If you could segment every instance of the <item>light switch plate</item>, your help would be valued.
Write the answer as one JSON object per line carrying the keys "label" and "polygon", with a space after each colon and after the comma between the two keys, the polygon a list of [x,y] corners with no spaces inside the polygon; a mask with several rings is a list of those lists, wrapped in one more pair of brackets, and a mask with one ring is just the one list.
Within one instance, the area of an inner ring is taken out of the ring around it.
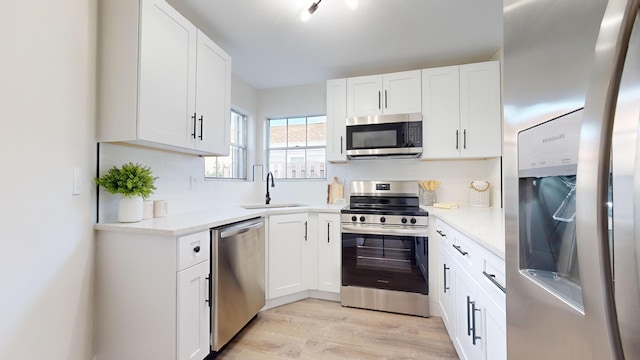
{"label": "light switch plate", "polygon": [[81,170],[78,168],[74,167],[73,170],[73,184],[72,195],[79,195],[81,191]]}

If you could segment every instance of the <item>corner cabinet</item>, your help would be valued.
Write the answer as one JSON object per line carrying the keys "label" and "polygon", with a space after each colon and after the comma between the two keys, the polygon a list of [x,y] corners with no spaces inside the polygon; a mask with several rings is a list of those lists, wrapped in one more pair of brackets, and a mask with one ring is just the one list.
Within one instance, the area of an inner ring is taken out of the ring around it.
{"label": "corner cabinet", "polygon": [[326,152],[326,160],[330,162],[344,162],[347,160],[346,155],[346,120],[347,116],[346,103],[347,97],[346,93],[347,79],[340,79],[328,80],[326,89],[327,95],[326,99],[327,103],[326,122],[326,139],[327,143]]}
{"label": "corner cabinet", "polygon": [[99,32],[99,51],[101,60],[98,70],[98,142],[121,142],[190,153],[223,155],[228,153],[230,112],[231,58],[177,11],[164,0],[112,0],[99,2],[100,25]]}
{"label": "corner cabinet", "polygon": [[110,231],[98,231],[96,245],[96,302],[95,306],[96,322],[95,336],[96,342],[96,358],[103,360],[142,359],[175,360],[203,360],[210,352],[210,304],[210,232],[205,231],[179,237]]}
{"label": "corner cabinet", "polygon": [[311,259],[315,253],[313,244],[315,237],[310,236],[309,221],[309,213],[293,213],[295,214],[270,215],[268,221],[268,266],[268,291],[267,298],[271,299],[295,293],[309,289],[313,267]]}
{"label": "corner cabinet", "polygon": [[463,65],[426,69],[422,70],[422,100],[424,149],[422,159],[488,158],[502,156],[502,118],[499,61],[490,61]]}
{"label": "corner cabinet", "polygon": [[464,360],[497,360],[506,359],[506,311],[504,261],[488,251],[440,219],[436,219],[436,238],[438,242],[439,252],[438,262],[439,270],[438,288],[439,306],[443,321],[460,358]]}
{"label": "corner cabinet", "polygon": [[366,116],[371,116],[387,114],[418,113],[422,112],[421,95],[421,75],[420,70],[415,70],[386,74],[347,78],[347,117]]}

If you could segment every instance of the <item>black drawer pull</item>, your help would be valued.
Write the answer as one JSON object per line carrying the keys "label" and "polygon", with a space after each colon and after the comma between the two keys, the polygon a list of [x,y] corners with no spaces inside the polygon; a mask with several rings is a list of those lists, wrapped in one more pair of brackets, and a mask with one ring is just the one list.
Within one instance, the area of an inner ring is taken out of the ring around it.
{"label": "black drawer pull", "polygon": [[440,236],[445,237],[447,236],[445,233],[440,230],[436,230],[436,231]]}
{"label": "black drawer pull", "polygon": [[456,250],[464,256],[465,256],[469,253],[468,252],[461,250],[461,247],[457,245],[452,245]]}
{"label": "black drawer pull", "polygon": [[201,246],[195,246],[193,249],[193,250],[195,253],[199,253],[201,248],[199,247]]}
{"label": "black drawer pull", "polygon": [[494,274],[490,274],[485,271],[483,271],[483,275],[486,277],[496,286],[504,293],[506,293],[506,288],[501,285],[495,278],[495,276]]}

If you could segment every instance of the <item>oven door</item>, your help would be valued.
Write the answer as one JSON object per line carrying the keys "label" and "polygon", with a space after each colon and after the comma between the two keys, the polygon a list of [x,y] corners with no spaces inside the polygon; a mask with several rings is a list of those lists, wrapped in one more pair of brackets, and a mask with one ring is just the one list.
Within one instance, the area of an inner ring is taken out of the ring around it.
{"label": "oven door", "polygon": [[401,234],[396,235],[388,234],[385,230],[378,233],[371,231],[351,232],[343,227],[342,240],[342,286],[354,286],[428,294],[428,281],[420,269],[420,265],[416,260],[416,243],[429,244],[426,236],[407,235]]}
{"label": "oven door", "polygon": [[408,121],[405,119],[397,119],[386,117],[382,120],[381,117],[365,117],[363,118],[350,118],[347,122],[347,129],[346,154],[350,157],[395,155],[406,155],[419,156],[422,152],[422,121]]}

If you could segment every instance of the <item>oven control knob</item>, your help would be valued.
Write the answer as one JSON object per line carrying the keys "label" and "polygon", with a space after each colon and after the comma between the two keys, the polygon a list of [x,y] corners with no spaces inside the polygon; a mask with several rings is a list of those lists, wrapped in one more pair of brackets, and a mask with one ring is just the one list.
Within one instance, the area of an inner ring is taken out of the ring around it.
{"label": "oven control knob", "polygon": [[364,222],[365,221],[365,217],[363,216],[361,216],[360,219],[361,222]]}
{"label": "oven control knob", "polygon": [[414,218],[411,218],[410,222],[413,224],[414,224],[418,221]]}
{"label": "oven control knob", "polygon": [[384,216],[380,218],[380,222],[384,223],[385,221],[386,223],[386,219]]}
{"label": "oven control knob", "polygon": [[401,220],[401,221],[403,224],[407,223],[407,219],[403,217]]}
{"label": "oven control knob", "polygon": [[351,219],[351,220],[355,222],[356,220],[357,222],[357,217],[356,216],[352,216]]}

